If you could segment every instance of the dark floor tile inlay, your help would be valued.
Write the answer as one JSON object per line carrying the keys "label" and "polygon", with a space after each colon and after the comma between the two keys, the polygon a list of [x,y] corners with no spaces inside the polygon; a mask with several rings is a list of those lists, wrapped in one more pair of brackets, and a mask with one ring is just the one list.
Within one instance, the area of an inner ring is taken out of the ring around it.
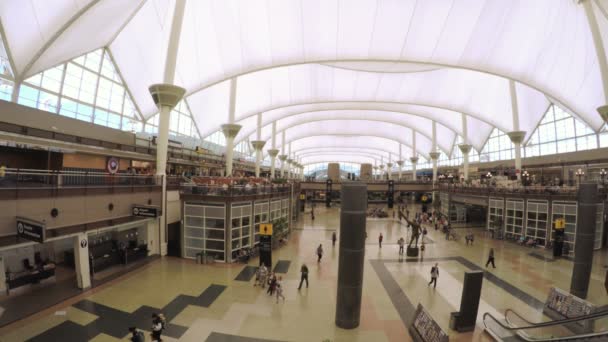
{"label": "dark floor tile inlay", "polygon": [[404,325],[408,328],[411,324],[415,313],[415,308],[406,295],[404,294],[402,289],[385,266],[383,260],[369,260],[376,273],[381,281],[395,308],[398,312]]}
{"label": "dark floor tile inlay", "polygon": [[273,272],[278,273],[287,273],[291,262],[288,260],[279,260],[275,266],[273,270]]}
{"label": "dark floor tile inlay", "polygon": [[[370,260],[371,264],[382,283],[394,306],[399,313],[403,323],[406,327],[410,326],[415,312],[415,308],[386,267],[384,263],[421,262],[416,258],[407,258],[403,259],[394,259],[388,260],[384,259]],[[441,257],[437,258],[424,258],[425,262],[458,261],[464,266],[472,270],[484,270],[484,278],[530,306],[538,310],[542,310],[544,303],[536,298],[521,290],[490,272],[486,271],[481,267],[463,257]]]}
{"label": "dark floor tile inlay", "polygon": [[[84,327],[71,321],[67,321],[40,334],[29,340],[36,342],[67,341],[86,341],[102,333],[118,338],[123,338],[128,332],[128,327],[133,326],[146,329],[150,326],[152,313],[161,312],[166,316],[167,322],[170,322],[189,305],[208,307],[216,300],[227,286],[212,284],[197,297],[186,295],[179,295],[163,308],[156,308],[148,306],[142,306],[132,313],[122,311],[88,300],[82,300],[72,306],[99,317]],[[168,323],[164,334],[170,337],[179,339],[189,328],[174,324]]]}
{"label": "dark floor tile inlay", "polygon": [[252,279],[256,272],[258,268],[258,267],[248,265],[243,268],[243,269],[237,276],[235,279],[237,281],[243,281],[248,282]]}
{"label": "dark floor tile inlay", "polygon": [[214,332],[212,332],[204,342],[280,342],[277,340],[272,340],[253,338],[226,334]]}
{"label": "dark floor tile inlay", "polygon": [[552,262],[556,261],[556,259],[544,256],[544,255],[534,252],[532,252],[528,254],[528,255],[537,259],[547,262]]}

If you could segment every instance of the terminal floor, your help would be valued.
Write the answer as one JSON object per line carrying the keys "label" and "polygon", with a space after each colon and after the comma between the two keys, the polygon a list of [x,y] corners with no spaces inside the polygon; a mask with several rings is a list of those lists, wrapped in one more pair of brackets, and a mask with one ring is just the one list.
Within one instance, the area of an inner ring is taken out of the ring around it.
{"label": "terminal floor", "polygon": [[[316,221],[311,221],[309,213],[299,220],[287,245],[273,252],[273,263],[280,263],[286,300],[278,303],[249,280],[251,267],[240,264],[199,265],[190,260],[167,257],[155,260],[139,269],[28,318],[0,329],[0,341],[87,341],[118,341],[127,339],[127,327],[133,325],[148,331],[152,312],[163,311],[169,320],[164,341],[238,341],[242,342],[265,341],[410,341],[407,329],[415,307],[420,302],[450,336],[450,341],[490,341],[489,337],[483,333],[482,313],[489,312],[499,316],[511,307],[533,321],[544,320],[540,308],[552,286],[569,290],[572,262],[567,260],[552,260],[547,251],[519,246],[512,243],[488,239],[478,229],[474,246],[466,246],[464,241],[446,241],[440,233],[430,229],[428,245],[422,261],[399,260],[397,238],[407,235],[405,225],[391,219],[369,219],[361,321],[360,327],[352,330],[338,329],[334,323],[338,258],[338,246],[331,248],[331,233],[339,227],[339,210],[316,207]],[[449,313],[459,309],[464,270],[487,269],[483,285],[477,328],[471,333],[459,333],[449,330]],[[588,300],[604,306],[608,301],[603,285],[606,256],[602,251],[595,256]],[[306,263],[310,270],[310,287],[297,291],[301,263]],[[428,288],[430,268],[436,261],[441,269],[437,289]],[[484,267],[490,247],[496,251],[496,269]],[[318,244],[323,244],[325,254],[321,262],[317,264],[315,252]],[[380,250],[377,241],[379,232],[384,235],[384,244]]]}

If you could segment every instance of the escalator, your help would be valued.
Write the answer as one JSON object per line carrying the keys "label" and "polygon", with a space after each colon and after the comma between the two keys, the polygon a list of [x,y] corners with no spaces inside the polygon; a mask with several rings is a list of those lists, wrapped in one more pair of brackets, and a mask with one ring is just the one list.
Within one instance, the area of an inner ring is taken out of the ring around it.
{"label": "escalator", "polygon": [[542,322],[532,322],[526,319],[516,312],[510,309],[505,312],[504,319],[495,317],[489,313],[483,314],[483,320],[485,327],[485,331],[497,341],[503,341],[507,342],[520,341],[608,341],[608,310],[604,310],[599,312],[574,318],[565,319]]}

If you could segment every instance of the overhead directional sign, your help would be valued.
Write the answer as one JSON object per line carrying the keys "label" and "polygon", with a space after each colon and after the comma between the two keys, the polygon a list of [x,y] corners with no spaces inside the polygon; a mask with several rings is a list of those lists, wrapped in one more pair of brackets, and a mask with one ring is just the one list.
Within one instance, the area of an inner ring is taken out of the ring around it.
{"label": "overhead directional sign", "polygon": [[273,227],[272,223],[261,223],[260,226],[260,235],[272,235],[273,231]]}
{"label": "overhead directional sign", "polygon": [[17,225],[17,234],[19,238],[23,238],[32,241],[40,243],[44,243],[45,237],[45,224],[41,222],[36,221],[18,217],[16,221]]}
{"label": "overhead directional sign", "polygon": [[160,208],[155,206],[134,205],[132,210],[133,216],[146,217],[155,218],[159,216],[160,216]]}

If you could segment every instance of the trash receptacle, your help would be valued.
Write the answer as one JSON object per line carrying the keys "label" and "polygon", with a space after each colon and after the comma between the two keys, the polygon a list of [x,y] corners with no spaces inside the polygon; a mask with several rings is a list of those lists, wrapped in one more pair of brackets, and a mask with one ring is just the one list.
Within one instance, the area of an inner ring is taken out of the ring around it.
{"label": "trash receptacle", "polygon": [[196,254],[196,260],[197,264],[203,264],[204,262],[203,258],[204,256],[203,252],[200,252]]}
{"label": "trash receptacle", "polygon": [[451,312],[450,315],[449,328],[453,330],[457,330],[457,326],[458,322],[459,312]]}

